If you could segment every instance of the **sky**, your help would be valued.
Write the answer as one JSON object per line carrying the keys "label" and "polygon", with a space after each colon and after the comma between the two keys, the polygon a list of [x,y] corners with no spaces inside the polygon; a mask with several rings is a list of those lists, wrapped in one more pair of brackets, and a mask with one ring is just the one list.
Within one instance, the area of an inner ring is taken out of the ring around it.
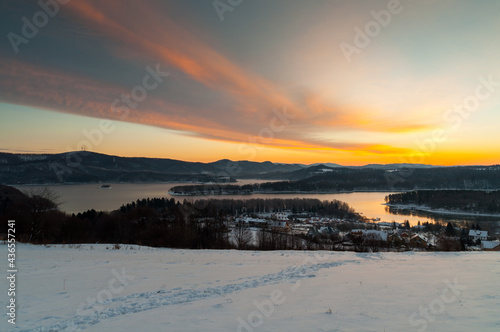
{"label": "sky", "polygon": [[498,42],[500,2],[463,0],[422,1],[400,0],[379,1],[291,0],[148,0],[142,1],[0,0],[0,151],[16,153],[59,153],[84,149],[95,152],[123,156],[138,156],[208,162],[224,159],[300,163],[335,163],[345,165],[412,163],[440,165],[483,165],[500,164],[499,126],[500,120],[500,46]]}

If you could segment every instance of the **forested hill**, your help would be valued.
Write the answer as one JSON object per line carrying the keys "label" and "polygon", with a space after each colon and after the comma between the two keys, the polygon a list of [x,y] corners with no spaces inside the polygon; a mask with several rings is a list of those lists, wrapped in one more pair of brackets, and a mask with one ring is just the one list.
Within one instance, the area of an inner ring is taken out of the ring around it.
{"label": "forested hill", "polygon": [[500,214],[500,191],[455,190],[446,190],[424,191],[417,191],[387,195],[386,202],[391,205],[404,205],[425,206],[434,209],[444,209],[470,213]]}
{"label": "forested hill", "polygon": [[284,192],[341,192],[364,191],[402,191],[424,189],[500,189],[500,166],[479,167],[475,166],[468,167],[448,167],[401,169],[389,170],[365,168],[360,169],[348,168],[329,168],[321,167],[310,177],[302,180],[273,182],[240,186],[234,185],[210,185],[178,186],[171,189],[174,194],[195,195],[230,194],[242,194]]}
{"label": "forested hill", "polygon": [[234,182],[236,178],[255,178],[262,174],[280,174],[302,169],[304,165],[288,164],[277,164],[269,162],[259,162],[220,160],[212,163],[190,162],[170,159],[130,157],[122,157],[102,154],[85,151],[76,151],[60,154],[24,154],[0,153],[0,184],[39,184],[62,183],[127,182]]}
{"label": "forested hill", "polygon": [[[247,191],[291,191],[324,192],[379,190],[449,189],[500,189],[500,166],[438,167],[427,165],[394,164],[388,165],[373,165],[346,167],[334,164],[318,165],[284,164],[263,162],[221,160],[209,163],[191,162],[169,159],[113,156],[86,151],[75,151],[61,154],[22,154],[0,153],[0,184],[37,184],[70,183],[121,182],[127,183],[140,182],[233,182],[237,179],[254,179],[287,180],[283,182],[267,183],[242,190]],[[230,188],[236,191],[240,188]]]}

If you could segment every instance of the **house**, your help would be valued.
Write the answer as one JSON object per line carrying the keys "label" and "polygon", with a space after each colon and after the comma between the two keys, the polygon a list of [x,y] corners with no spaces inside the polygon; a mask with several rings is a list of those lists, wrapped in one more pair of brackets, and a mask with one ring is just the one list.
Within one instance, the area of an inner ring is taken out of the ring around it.
{"label": "house", "polygon": [[282,231],[287,232],[291,230],[291,228],[287,221],[273,221],[268,225],[270,225],[273,231]]}
{"label": "house", "polygon": [[411,237],[411,233],[407,231],[405,231],[400,234],[401,239],[405,241],[405,242],[409,242],[409,240]]}
{"label": "house", "polygon": [[486,241],[488,236],[488,231],[474,230],[470,230],[469,233],[469,239],[473,241],[477,241],[478,240],[482,241]]}
{"label": "house", "polygon": [[481,249],[487,251],[500,251],[500,241],[496,240],[497,241],[482,241],[481,244]]}
{"label": "house", "polygon": [[392,244],[398,245],[402,243],[403,241],[401,237],[398,233],[399,232],[395,231],[389,234],[388,233],[387,241],[390,243],[394,243]]}
{"label": "house", "polygon": [[267,220],[259,218],[245,217],[244,218],[240,218],[237,222],[242,222],[246,224],[248,224],[249,227],[260,227],[264,226],[267,222]]}
{"label": "house", "polygon": [[307,236],[312,237],[317,237],[323,235],[331,235],[339,233],[338,229],[336,228],[332,228],[332,227],[328,225],[329,226],[318,227],[314,226],[310,228],[307,234]]}
{"label": "house", "polygon": [[330,235],[335,234],[339,232],[336,228],[332,228],[332,227],[328,225],[329,226],[320,227],[319,232],[321,234],[325,234]]}
{"label": "house", "polygon": [[320,235],[320,234],[318,230],[315,226],[311,227],[310,227],[308,232],[307,235],[309,237],[313,237],[313,238],[321,236]]}
{"label": "house", "polygon": [[416,248],[427,248],[428,246],[428,241],[422,236],[418,234],[413,234],[415,235],[411,236],[410,241],[409,243],[411,247]]}
{"label": "house", "polygon": [[281,221],[285,221],[289,220],[289,216],[288,214],[283,212],[279,212],[279,213],[274,214],[270,217],[273,219],[275,219]]}
{"label": "house", "polygon": [[383,230],[389,230],[393,229],[393,225],[392,223],[384,222],[379,222],[378,224],[377,222],[377,227],[378,227]]}
{"label": "house", "polygon": [[350,234],[356,238],[361,236],[366,237],[366,236],[373,237],[379,237],[382,241],[386,242],[388,238],[388,233],[384,231],[371,230],[353,229]]}

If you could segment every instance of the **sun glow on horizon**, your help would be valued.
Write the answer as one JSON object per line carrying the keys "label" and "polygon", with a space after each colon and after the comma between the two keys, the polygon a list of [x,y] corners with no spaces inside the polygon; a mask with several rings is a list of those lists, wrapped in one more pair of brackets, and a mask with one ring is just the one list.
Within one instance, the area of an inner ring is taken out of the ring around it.
{"label": "sun glow on horizon", "polygon": [[[308,3],[277,1],[272,3],[256,1],[238,7],[222,22],[209,1],[194,7],[187,2],[149,0],[146,4],[133,2],[117,10],[117,2],[91,0],[66,4],[34,40],[18,45],[20,56],[16,55],[8,37],[2,40],[4,50],[0,54],[0,151],[54,153],[81,149],[82,141],[90,151],[130,157],[138,156],[207,162],[223,159],[299,163],[334,163],[344,165],[411,163],[439,165],[500,165],[497,124],[500,120],[500,68],[498,64],[499,45],[491,43],[500,29],[500,23],[494,13],[500,11],[500,3],[486,0],[480,8],[471,3],[445,1],[433,7],[420,3],[404,3],[386,26],[381,26],[363,48],[356,44],[357,33],[374,20],[371,12],[386,9],[387,1],[314,2]],[[40,10],[36,3],[20,2],[0,15],[12,32],[21,33],[22,21],[14,14],[31,13]],[[347,56],[341,45],[355,45],[358,51]],[[99,127],[103,120],[110,120],[114,130]],[[450,10],[454,15],[442,16]]]}

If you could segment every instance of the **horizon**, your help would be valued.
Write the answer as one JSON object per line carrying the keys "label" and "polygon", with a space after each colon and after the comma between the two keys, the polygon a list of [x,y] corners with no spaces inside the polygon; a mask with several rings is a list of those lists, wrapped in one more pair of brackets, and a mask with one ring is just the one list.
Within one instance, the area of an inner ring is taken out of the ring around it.
{"label": "horizon", "polygon": [[500,164],[500,150],[495,139],[500,118],[500,69],[497,64],[500,47],[494,43],[500,24],[495,14],[500,11],[500,2],[484,0],[480,6],[470,1],[443,1],[432,4],[402,0],[301,2],[297,0],[269,2],[263,1],[187,1],[101,2],[94,0],[83,2],[21,0],[7,4],[0,14],[0,29],[3,35],[0,47],[0,153],[55,154],[85,149],[95,153],[128,157],[156,158],[208,163],[222,160],[264,162],[307,165],[333,163],[346,167],[376,164],[420,164],[436,166],[490,166]]}
{"label": "horizon", "polygon": [[0,153],[5,153],[17,155],[51,155],[66,154],[91,153],[104,155],[112,157],[125,158],[135,158],[158,159],[170,160],[193,163],[201,163],[206,164],[215,163],[220,161],[241,162],[271,163],[275,164],[298,165],[311,167],[312,166],[318,166],[323,165],[327,167],[330,164],[338,165],[340,167],[364,167],[374,165],[386,166],[391,165],[413,165],[418,166],[441,167],[491,167],[500,165],[500,164],[488,164],[490,165],[482,164],[458,165],[435,165],[429,164],[407,163],[395,163],[379,164],[375,163],[359,165],[350,165],[340,164],[333,162],[315,162],[307,164],[301,163],[293,163],[275,162],[270,160],[256,161],[247,160],[243,159],[239,160],[234,160],[225,158],[209,161],[185,160],[166,157],[148,157],[137,155],[139,156],[127,156],[108,154],[92,151],[71,151],[52,153],[36,153],[22,152],[20,153],[0,151]]}

